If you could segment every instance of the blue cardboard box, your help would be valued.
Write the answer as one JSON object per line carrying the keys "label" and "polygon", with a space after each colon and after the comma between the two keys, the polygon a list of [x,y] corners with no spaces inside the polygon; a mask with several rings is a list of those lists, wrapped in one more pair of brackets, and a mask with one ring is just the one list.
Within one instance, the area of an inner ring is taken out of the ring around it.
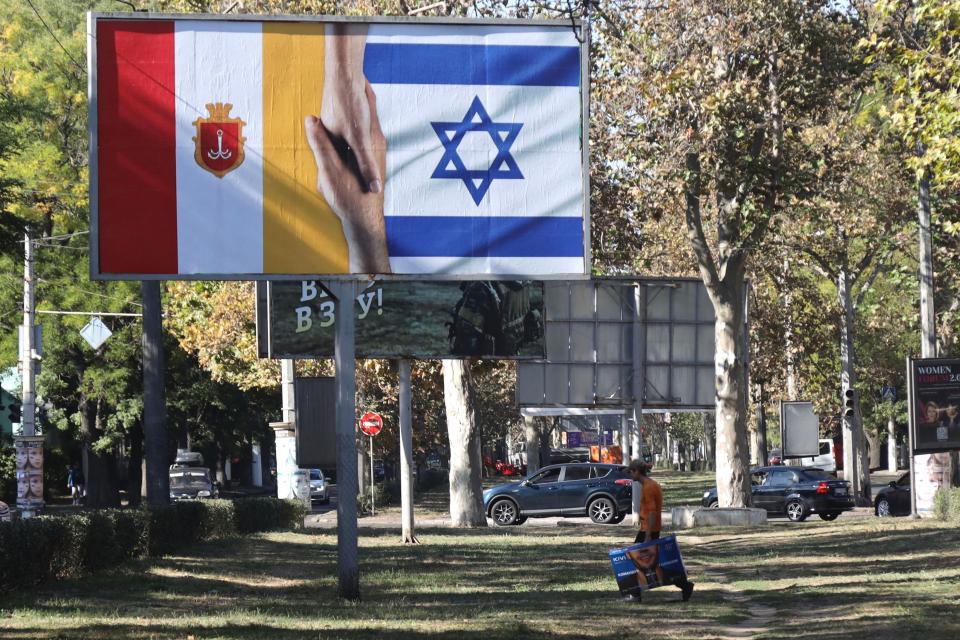
{"label": "blue cardboard box", "polygon": [[671,535],[650,542],[636,544],[623,549],[611,550],[609,554],[615,578],[622,595],[635,595],[642,591],[666,585],[679,585],[686,582],[686,572],[675,536]]}

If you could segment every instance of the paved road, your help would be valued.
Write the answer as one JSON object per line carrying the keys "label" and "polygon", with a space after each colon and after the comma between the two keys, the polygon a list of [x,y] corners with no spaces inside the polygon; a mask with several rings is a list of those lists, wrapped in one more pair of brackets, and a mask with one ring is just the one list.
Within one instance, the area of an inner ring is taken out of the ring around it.
{"label": "paved road", "polygon": [[[330,485],[331,498],[329,504],[314,503],[311,512],[306,519],[307,528],[336,529],[337,489],[336,485]],[[569,518],[547,517],[529,519],[522,527],[536,528],[572,527],[593,525],[589,518]],[[400,516],[398,508],[394,507],[374,516],[360,517],[359,524],[363,527],[391,529],[400,527]],[[871,474],[871,483],[874,494],[889,482],[898,478],[904,471],[893,473],[879,471]],[[445,527],[450,525],[450,518],[434,515],[427,517],[415,513],[417,526],[428,527]],[[845,519],[874,517],[872,508],[860,507],[841,515]],[[792,523],[784,518],[771,517],[769,523],[784,526],[802,526],[807,523]],[[628,518],[618,525],[610,525],[633,531],[635,528]],[[664,529],[668,530],[671,526],[671,517],[668,510],[662,517]],[[815,516],[806,522],[821,522]],[[488,519],[488,525],[494,526],[492,521]]]}

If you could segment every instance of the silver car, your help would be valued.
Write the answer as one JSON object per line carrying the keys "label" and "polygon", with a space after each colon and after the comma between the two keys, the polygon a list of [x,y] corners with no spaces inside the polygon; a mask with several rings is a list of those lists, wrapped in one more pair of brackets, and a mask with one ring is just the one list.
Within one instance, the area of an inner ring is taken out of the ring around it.
{"label": "silver car", "polygon": [[310,496],[312,501],[317,501],[325,504],[329,502],[329,486],[321,469],[310,469]]}

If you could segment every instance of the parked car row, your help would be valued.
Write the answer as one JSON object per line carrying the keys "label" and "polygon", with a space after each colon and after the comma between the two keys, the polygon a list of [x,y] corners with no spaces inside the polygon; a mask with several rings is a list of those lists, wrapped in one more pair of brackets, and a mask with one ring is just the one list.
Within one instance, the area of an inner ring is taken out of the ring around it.
{"label": "parked car row", "polygon": [[[842,512],[852,510],[855,504],[847,481],[839,480],[827,472],[817,468],[807,467],[774,465],[751,470],[752,503],[756,507],[766,509],[768,515],[785,516],[792,521],[799,522],[814,514],[827,521],[835,520]],[[713,488],[703,494],[702,505],[708,508],[718,507],[717,489]]]}

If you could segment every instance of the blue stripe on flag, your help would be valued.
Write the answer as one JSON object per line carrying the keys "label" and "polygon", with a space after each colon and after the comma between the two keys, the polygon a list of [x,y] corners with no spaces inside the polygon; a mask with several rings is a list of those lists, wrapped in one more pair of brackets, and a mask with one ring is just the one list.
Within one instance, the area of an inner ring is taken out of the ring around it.
{"label": "blue stripe on flag", "polygon": [[580,86],[580,53],[577,47],[544,46],[461,45],[368,43],[365,48],[364,71],[369,82],[373,84],[441,84],[476,85]]}
{"label": "blue stripe on flag", "polygon": [[389,254],[393,257],[583,257],[583,220],[575,217],[479,217],[443,216],[386,216],[385,220]]}

